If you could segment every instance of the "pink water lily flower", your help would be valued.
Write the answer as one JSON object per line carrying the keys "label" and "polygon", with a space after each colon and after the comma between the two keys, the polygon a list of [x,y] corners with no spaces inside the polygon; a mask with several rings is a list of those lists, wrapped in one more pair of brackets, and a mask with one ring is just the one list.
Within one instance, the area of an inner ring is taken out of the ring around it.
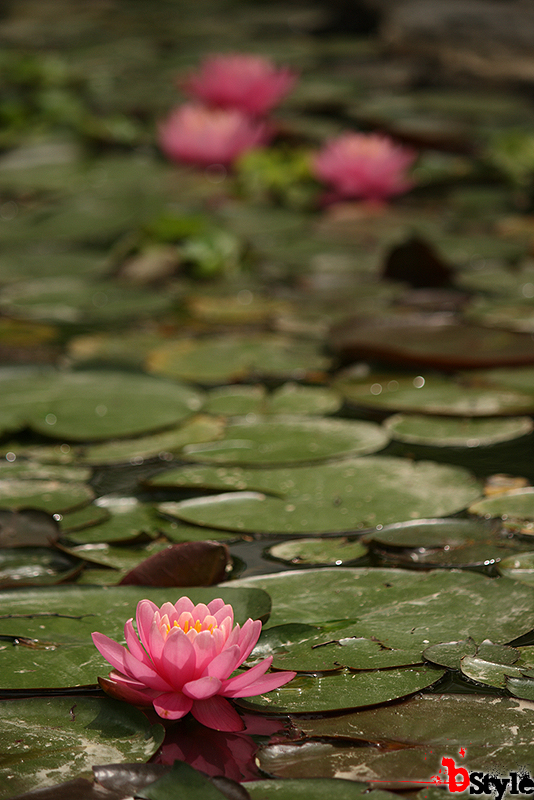
{"label": "pink water lily flower", "polygon": [[137,635],[131,618],[125,624],[124,631],[127,648],[98,632],[92,634],[93,642],[103,657],[114,667],[107,680],[100,681],[114,696],[137,705],[152,705],[160,717],[173,720],[181,718],[189,712],[201,723],[208,727],[224,731],[241,731],[244,726],[240,716],[225,698],[248,697],[264,693],[280,687],[292,679],[296,673],[284,671],[265,674],[272,662],[272,657],[268,657],[253,667],[231,678],[232,673],[246,660],[258,640],[262,626],[259,620],[248,619],[242,627],[234,623],[233,608],[218,597],[207,605],[194,603],[185,595],[174,604],[166,601],[160,609],[148,599],[139,602],[136,613]]}
{"label": "pink water lily flower", "polygon": [[262,121],[253,120],[238,110],[213,109],[199,104],[191,104],[187,103],[173,110],[167,119],[159,125],[159,144],[164,153],[172,160],[206,167],[215,164],[227,167],[241,154],[268,141],[270,134],[268,126]]}
{"label": "pink water lily flower", "polygon": [[374,201],[381,201],[410,189],[413,185],[406,172],[416,158],[416,153],[412,150],[397,144],[388,136],[379,134],[347,133],[330,140],[315,157],[312,167],[317,178],[330,186],[333,190],[333,199],[353,199],[358,198]]}
{"label": "pink water lily flower", "polygon": [[205,59],[198,73],[190,75],[184,82],[182,87],[186,93],[208,104],[224,108],[238,109],[252,116],[262,116],[267,114],[291,91],[297,80],[297,73],[286,67],[279,68],[267,58],[250,54],[231,54],[229,55],[214,55]]}

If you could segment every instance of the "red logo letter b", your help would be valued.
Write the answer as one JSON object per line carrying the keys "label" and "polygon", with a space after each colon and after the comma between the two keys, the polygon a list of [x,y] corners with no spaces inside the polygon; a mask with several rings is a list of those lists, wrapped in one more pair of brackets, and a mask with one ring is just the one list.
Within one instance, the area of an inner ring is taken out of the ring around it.
{"label": "red logo letter b", "polygon": [[[469,775],[466,768],[460,767],[456,767],[455,761],[452,758],[444,757],[441,762],[443,766],[447,766],[448,776],[448,786],[450,792],[460,792],[466,790],[470,783]],[[460,782],[457,782],[457,776],[460,776]]]}

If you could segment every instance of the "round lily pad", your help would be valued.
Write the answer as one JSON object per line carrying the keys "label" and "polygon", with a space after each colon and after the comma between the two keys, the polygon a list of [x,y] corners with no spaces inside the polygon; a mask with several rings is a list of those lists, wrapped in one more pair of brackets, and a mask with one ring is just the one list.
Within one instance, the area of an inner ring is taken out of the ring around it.
{"label": "round lily pad", "polygon": [[69,528],[68,533],[68,539],[78,544],[86,544],[118,542],[128,542],[138,538],[142,534],[151,538],[172,528],[172,523],[167,521],[157,514],[153,506],[142,502],[133,497],[105,496],[97,499],[96,506],[105,510],[107,517],[98,523],[83,527]]}
{"label": "round lily pad", "polygon": [[411,376],[395,373],[372,373],[365,377],[352,377],[348,374],[336,381],[335,387],[349,403],[374,409],[411,413],[468,417],[480,417],[524,414],[534,412],[534,396],[527,388],[523,389],[501,386],[487,383],[461,383],[450,377],[424,373]]}
{"label": "round lily pad", "polygon": [[[270,594],[273,605],[270,624],[275,625],[296,621],[309,624],[336,619],[355,619],[370,632],[390,646],[396,646],[395,634],[409,634],[426,647],[432,643],[456,641],[471,637],[478,643],[487,638],[498,644],[506,643],[530,631],[532,627],[531,611],[534,600],[534,589],[504,578],[492,579],[475,572],[442,570],[422,572],[394,569],[339,567],[297,571],[240,579],[232,583],[236,586],[258,586]],[[470,614],[464,613],[467,606]]]}
{"label": "round lily pad", "polygon": [[26,547],[13,549],[3,549],[0,553],[0,588],[4,589],[22,586],[34,586],[51,585],[74,579],[82,566],[82,562],[69,557],[60,551],[45,547]]}
{"label": "round lily pad", "polygon": [[162,460],[166,460],[181,452],[184,447],[194,442],[200,442],[213,441],[222,435],[224,428],[222,420],[205,415],[196,415],[177,428],[161,433],[130,439],[99,443],[85,447],[81,459],[85,463],[94,465],[115,464],[140,464],[146,459],[154,458],[159,456]]}
{"label": "round lily pad", "polygon": [[498,568],[499,573],[504,576],[523,583],[534,586],[534,552],[525,552],[511,555],[499,563]]}
{"label": "round lily pad", "polygon": [[68,483],[52,480],[0,480],[0,506],[15,509],[30,507],[40,509],[53,514],[70,511],[90,503],[94,496],[93,490],[86,484],[73,482]]}
{"label": "round lily pad", "polygon": [[107,698],[71,697],[13,699],[0,704],[0,730],[3,743],[10,755],[0,767],[1,784],[0,797],[5,798],[53,785],[60,781],[82,777],[91,778],[93,763],[108,764],[125,761],[144,762],[152,756],[163,741],[164,730],[161,724],[151,724],[143,713],[132,705]]}
{"label": "round lily pad", "polygon": [[241,336],[209,337],[201,339],[186,339],[171,341],[150,353],[146,364],[148,371],[173,378],[205,384],[229,383],[249,379],[254,376],[264,376],[291,379],[304,379],[308,374],[329,368],[331,361],[322,354],[319,346],[315,343],[274,334],[264,334],[260,336]]}
{"label": "round lily pad", "polygon": [[227,416],[243,416],[249,414],[258,414],[324,415],[334,413],[340,408],[342,400],[339,394],[328,388],[319,386],[307,386],[289,382],[268,394],[263,386],[259,385],[253,386],[242,385],[228,386],[213,389],[209,392],[204,410],[214,414],[223,414]]}
{"label": "round lily pad", "polygon": [[208,413],[229,416],[243,416],[249,414],[265,413],[265,408],[267,393],[265,387],[261,385],[232,385],[212,389],[208,392],[204,410]]}
{"label": "round lily pad", "polygon": [[502,493],[496,496],[484,498],[470,505],[468,509],[469,513],[489,518],[492,517],[499,517],[509,520],[534,520],[534,487],[529,486],[525,488],[517,489]]}
{"label": "round lily pad", "polygon": [[299,675],[288,684],[267,694],[248,699],[239,699],[239,705],[245,708],[266,713],[286,714],[291,713],[313,713],[368,706],[383,703],[409,695],[429,686],[441,678],[445,671],[435,668],[426,666],[353,672],[345,671],[317,677]]}
{"label": "round lily pad", "polygon": [[[319,533],[352,531],[395,521],[450,514],[463,508],[480,493],[479,485],[468,472],[462,469],[424,461],[416,462],[390,457],[365,457],[310,467],[297,467],[285,470],[251,470],[237,478],[232,489],[247,489],[247,479],[260,491],[243,491],[185,500],[175,506],[174,514],[186,522],[240,532],[261,533]],[[271,496],[268,492],[282,496]]]}
{"label": "round lily pad", "polygon": [[487,418],[462,418],[396,414],[386,419],[384,424],[393,439],[404,443],[444,447],[463,447],[470,448],[490,445],[513,440],[531,433],[534,427],[531,417]]}
{"label": "round lily pad", "polygon": [[326,539],[295,539],[268,547],[267,554],[272,558],[290,564],[317,565],[321,564],[338,565],[358,560],[367,554],[368,548],[358,540],[350,540],[346,538],[330,538]]}
{"label": "round lily pad", "polygon": [[223,437],[214,442],[186,445],[183,449],[183,456],[194,461],[249,465],[264,465],[319,461],[332,458],[375,452],[386,446],[388,437],[383,428],[371,422],[291,416],[271,416],[273,417],[239,418],[227,422]]}
{"label": "round lily pad", "polygon": [[74,465],[52,464],[43,464],[37,461],[17,458],[13,461],[0,462],[0,480],[14,479],[18,480],[25,479],[71,482],[83,482],[90,479],[92,472],[89,468],[82,466]]}
{"label": "round lily pad", "polygon": [[97,371],[65,373],[58,375],[55,380],[53,396],[41,403],[35,401],[27,409],[27,419],[33,429],[50,437],[74,440],[97,440],[132,436],[174,425],[198,411],[202,404],[201,395],[190,387],[157,379],[147,376],[124,372]]}

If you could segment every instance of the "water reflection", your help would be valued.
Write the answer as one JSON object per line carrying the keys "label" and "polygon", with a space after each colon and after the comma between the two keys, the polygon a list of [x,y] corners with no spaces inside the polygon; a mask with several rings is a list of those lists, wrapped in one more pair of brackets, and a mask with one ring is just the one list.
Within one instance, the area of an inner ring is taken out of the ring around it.
{"label": "water reflection", "polygon": [[267,718],[255,715],[244,714],[245,730],[238,733],[228,733],[207,728],[192,718],[179,720],[167,729],[164,743],[151,760],[151,763],[166,764],[173,764],[175,760],[184,761],[196,769],[210,776],[222,775],[235,781],[257,780],[261,775],[255,762],[255,755],[259,747],[259,737],[270,737],[284,730],[284,720]]}

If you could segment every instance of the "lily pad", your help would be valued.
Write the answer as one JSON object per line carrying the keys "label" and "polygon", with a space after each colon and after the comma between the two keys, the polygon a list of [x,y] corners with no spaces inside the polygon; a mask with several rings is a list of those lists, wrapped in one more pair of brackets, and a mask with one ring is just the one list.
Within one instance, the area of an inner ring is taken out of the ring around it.
{"label": "lily pad", "polygon": [[75,465],[51,464],[43,464],[37,461],[31,460],[25,460],[16,458],[13,462],[0,462],[0,480],[13,479],[19,480],[24,479],[70,482],[81,482],[88,481],[91,477],[92,471],[87,467]]}
{"label": "lily pad", "polygon": [[0,551],[0,589],[13,588],[23,586],[40,586],[53,585],[74,579],[83,567],[82,562],[70,558],[58,550],[42,547],[26,547]]}
{"label": "lily pad", "polygon": [[262,385],[253,386],[239,385],[222,387],[210,390],[204,410],[214,414],[223,414],[227,416],[243,416],[249,414],[259,414],[324,415],[334,413],[341,407],[341,396],[329,388],[317,386],[307,386],[289,382],[268,394]]}
{"label": "lily pad", "polygon": [[199,410],[202,404],[201,395],[191,387],[156,379],[143,375],[107,371],[103,372],[75,372],[56,376],[53,395],[44,403],[35,402],[27,411],[27,418],[33,429],[50,437],[75,440],[97,440],[133,436],[175,425]]}
{"label": "lily pad", "polygon": [[[432,643],[456,641],[471,637],[478,643],[489,637],[496,644],[507,643],[530,631],[532,626],[531,612],[534,589],[504,578],[492,579],[477,573],[465,571],[438,571],[421,572],[393,569],[339,567],[295,571],[241,579],[233,582],[233,586],[258,586],[270,594],[273,604],[270,625],[295,622],[312,624],[335,619],[357,619],[361,625],[371,627],[375,636],[395,647],[395,633],[404,636],[406,632],[426,646]],[[469,616],[463,612],[469,603]]]}
{"label": "lily pad", "polygon": [[526,584],[534,586],[534,552],[526,552],[512,555],[507,558],[502,560],[498,566],[498,570],[501,575]]}
{"label": "lily pad", "polygon": [[15,691],[72,687],[96,684],[98,676],[107,676],[110,668],[91,642],[90,633],[97,630],[122,642],[124,622],[134,615],[137,603],[145,597],[160,605],[167,601],[176,602],[181,595],[186,594],[196,603],[220,597],[233,606],[236,620],[242,624],[249,617],[266,619],[270,610],[270,599],[264,591],[245,591],[224,586],[209,588],[188,587],[186,591],[180,589],[127,586],[111,587],[60,586],[52,588],[26,589],[0,592],[1,611],[0,620],[0,631],[3,641],[0,645],[0,663],[2,667],[1,692],[10,696]]}
{"label": "lily pad", "polygon": [[272,558],[290,564],[317,565],[321,564],[330,565],[339,565],[359,560],[367,554],[368,548],[358,540],[344,538],[312,539],[297,539],[273,545],[266,552]]}
{"label": "lily pad", "polygon": [[81,530],[102,523],[110,518],[110,513],[104,507],[91,503],[78,510],[62,514],[57,515],[57,520],[63,534],[69,534],[74,531]]}
{"label": "lily pad", "polygon": [[534,364],[534,342],[529,334],[488,328],[471,324],[458,325],[447,319],[440,319],[434,316],[421,316],[412,318],[406,317],[385,319],[381,318],[367,320],[358,318],[341,323],[332,330],[330,341],[331,350],[347,363],[363,359],[377,359],[381,361],[404,366],[417,365],[421,367],[450,370],[472,369],[505,366],[521,366]]}
{"label": "lily pad", "polygon": [[[298,780],[261,780],[242,784],[249,793],[251,800],[323,800],[326,796],[331,800],[369,800],[369,789],[368,784],[355,782],[336,778],[303,778]],[[395,800],[395,794],[379,789],[374,789],[371,796],[373,800]]]}
{"label": "lily pad", "polygon": [[489,418],[462,418],[396,414],[389,418],[383,423],[393,439],[404,443],[443,447],[461,447],[470,448],[493,445],[497,443],[510,441],[529,434],[533,431],[534,425],[530,417]]}
{"label": "lily pad", "polygon": [[55,518],[43,511],[29,508],[18,511],[11,511],[0,508],[0,548],[37,547],[48,547],[54,544],[59,537],[59,525]]}
{"label": "lily pad", "polygon": [[78,544],[85,544],[105,542],[129,542],[143,534],[154,539],[158,534],[163,533],[172,528],[172,524],[156,514],[155,510],[151,504],[143,503],[133,497],[124,497],[111,495],[98,498],[95,504],[108,512],[109,518],[97,524],[82,528],[78,526],[75,530],[71,527],[68,532],[68,539]]}
{"label": "lily pad", "polygon": [[318,677],[300,675],[284,686],[265,695],[260,695],[249,700],[239,699],[239,705],[250,710],[279,714],[296,713],[315,713],[374,705],[405,697],[431,685],[441,678],[445,671],[436,668],[422,666],[418,667],[409,667],[353,672],[338,672]]}
{"label": "lily pad", "polygon": [[534,520],[534,487],[529,486],[525,488],[512,490],[492,497],[488,497],[471,504],[468,509],[469,513],[488,518],[493,517],[499,517],[509,520]]}
{"label": "lily pad", "polygon": [[273,378],[300,379],[329,368],[331,361],[322,354],[319,346],[315,343],[274,334],[265,335],[212,337],[195,340],[191,338],[171,341],[149,354],[146,365],[147,371],[172,378],[206,384],[228,383],[246,380],[260,375]]}
{"label": "lily pad", "polygon": [[[251,533],[318,533],[352,531],[405,519],[451,514],[463,508],[481,492],[474,478],[465,470],[425,461],[416,462],[390,457],[365,457],[310,467],[298,467],[291,469],[242,471],[240,478],[228,473],[219,476],[219,482],[235,480],[232,489],[247,489],[248,479],[258,491],[237,492],[185,500],[175,506],[174,514],[186,522],[204,526]],[[193,482],[196,474],[188,471],[186,479]],[[271,492],[282,496],[271,496],[262,492]],[[203,472],[198,472],[199,480],[201,485]]]}
{"label": "lily pad", "polygon": [[53,514],[71,511],[90,503],[94,496],[94,492],[88,485],[81,483],[63,483],[59,481],[47,480],[7,480],[0,480],[0,506],[6,507],[15,510],[27,507],[43,510]]}
{"label": "lily pad", "polygon": [[92,777],[93,762],[108,764],[123,760],[144,762],[151,757],[163,741],[165,731],[161,725],[149,723],[145,715],[133,706],[109,698],[67,697],[36,698],[5,701],[0,704],[0,731],[7,756],[0,770],[0,798],[9,798],[20,793],[56,784],[60,780],[81,777]]}
{"label": "lily pad", "polygon": [[424,658],[431,662],[449,669],[460,670],[461,666],[461,661],[464,656],[474,656],[477,650],[477,645],[473,639],[469,638],[461,641],[441,642],[431,645],[423,651]]}
{"label": "lily pad", "polygon": [[359,406],[382,410],[421,414],[469,417],[481,417],[524,414],[534,411],[534,396],[527,388],[521,389],[480,382],[476,383],[461,383],[449,377],[431,374],[422,374],[410,376],[399,373],[372,373],[365,377],[351,377],[349,372],[333,384],[349,403]]}
{"label": "lily pad", "polygon": [[193,461],[248,465],[264,465],[309,462],[375,452],[386,446],[388,437],[383,428],[373,423],[353,420],[331,419],[276,415],[271,417],[237,418],[228,422],[224,431],[224,435],[215,442],[187,445],[183,449],[183,456]]}
{"label": "lily pad", "polygon": [[221,437],[225,428],[222,420],[204,415],[198,415],[186,421],[181,427],[161,433],[132,439],[107,442],[85,447],[81,460],[85,463],[94,465],[115,464],[141,464],[143,460],[158,457],[164,460],[180,453],[187,444],[212,441]]}

